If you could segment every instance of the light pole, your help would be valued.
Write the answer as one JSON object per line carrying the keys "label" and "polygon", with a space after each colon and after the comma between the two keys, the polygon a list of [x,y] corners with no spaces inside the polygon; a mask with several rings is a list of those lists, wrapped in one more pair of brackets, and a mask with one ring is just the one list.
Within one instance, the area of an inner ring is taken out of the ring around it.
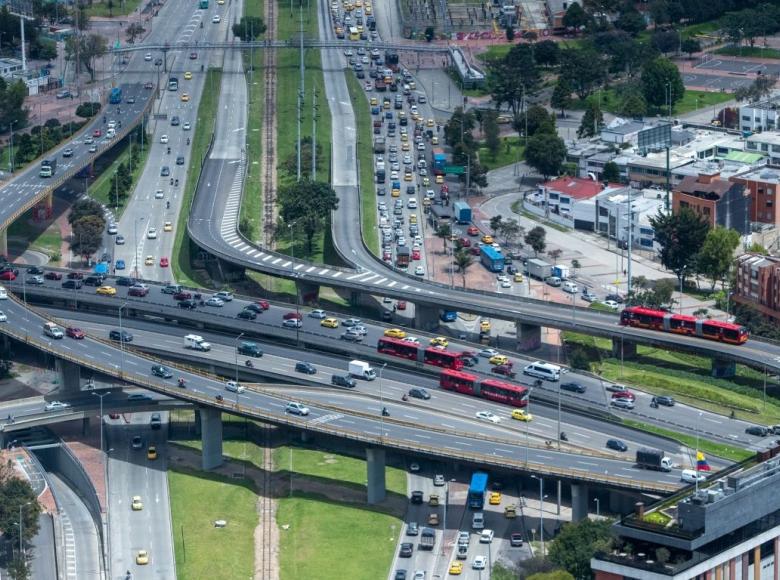
{"label": "light pole", "polygon": [[558,381],[558,391],[557,412],[557,416],[558,448],[559,452],[561,448],[561,432],[562,434],[561,427],[561,392],[560,381]]}
{"label": "light pole", "polygon": [[99,419],[100,435],[100,439],[101,459],[104,460],[104,448],[103,425],[103,398],[111,393],[109,392],[99,393],[93,392],[91,394],[99,397],[100,401]]}
{"label": "light pole", "polygon": [[387,363],[383,363],[379,371],[379,385],[380,407],[380,439],[384,433],[384,407],[383,403],[382,382],[382,375]]}
{"label": "light pole", "polygon": [[235,381],[237,386],[236,391],[236,404],[238,404],[238,387],[239,379],[238,356],[238,346],[239,341],[246,333],[242,332],[236,337],[235,342],[236,347],[235,352]]}
{"label": "light pole", "polygon": [[[529,421],[525,421],[525,463],[527,468],[529,460]],[[527,396],[526,401],[526,411],[530,416],[530,407],[532,387],[529,387]]]}
{"label": "light pole", "polygon": [[124,357],[124,339],[122,323],[122,310],[128,305],[127,301],[120,306],[118,310],[119,326],[119,337],[121,357],[121,364],[120,375],[122,375],[124,371],[125,358]]}
{"label": "light pole", "polygon": [[544,544],[544,530],[543,507],[543,502],[544,498],[543,493],[543,478],[535,475],[531,475],[532,479],[537,479],[539,482],[539,498],[540,536],[542,558],[545,553]]}
{"label": "light pole", "polygon": [[596,504],[597,517],[600,517],[600,502],[599,498],[594,498],[594,501]]}
{"label": "light pole", "polygon": [[20,536],[19,541],[19,547],[20,557],[24,556],[23,555],[23,525],[22,512],[23,508],[28,506],[31,502],[26,502],[28,503],[20,504],[19,509],[19,532]]}
{"label": "light pole", "polygon": [[698,492],[698,485],[699,481],[698,472],[698,465],[699,443],[699,423],[703,414],[701,411],[697,415],[695,428],[696,434],[696,449],[694,461],[695,483],[695,491]]}

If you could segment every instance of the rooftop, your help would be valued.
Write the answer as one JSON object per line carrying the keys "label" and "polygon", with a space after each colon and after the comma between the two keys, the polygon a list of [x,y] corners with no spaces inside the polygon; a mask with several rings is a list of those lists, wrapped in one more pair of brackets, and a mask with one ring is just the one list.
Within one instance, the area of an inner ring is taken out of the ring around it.
{"label": "rooftop", "polygon": [[[662,151],[648,153],[644,156],[637,154],[633,156],[628,160],[628,164],[632,166],[654,168],[654,169],[665,170],[666,166],[666,153]],[[672,170],[682,166],[689,164],[693,161],[690,157],[685,157],[678,154],[677,151],[670,151],[669,160],[669,165]]]}
{"label": "rooftop", "polygon": [[780,185],[780,169],[774,169],[766,167],[760,167],[735,175],[739,178],[748,181],[757,181],[776,185]]}
{"label": "rooftop", "polygon": [[746,139],[747,142],[762,143],[766,143],[776,145],[780,145],[780,133],[767,131],[761,133],[757,133],[750,136]]}
{"label": "rooftop", "polygon": [[588,179],[573,177],[562,177],[542,184],[548,191],[552,191],[567,195],[575,199],[588,199],[594,197],[602,191],[603,187],[601,183]]}

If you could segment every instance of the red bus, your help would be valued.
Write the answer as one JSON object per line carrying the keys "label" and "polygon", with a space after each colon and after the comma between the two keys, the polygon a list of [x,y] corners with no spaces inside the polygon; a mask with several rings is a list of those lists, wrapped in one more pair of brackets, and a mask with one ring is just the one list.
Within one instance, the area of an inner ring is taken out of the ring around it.
{"label": "red bus", "polygon": [[475,375],[465,372],[453,370],[444,370],[440,376],[440,387],[446,390],[453,390],[460,393],[475,396],[518,407],[525,407],[528,402],[528,388],[491,378],[481,379]]}
{"label": "red bus", "polygon": [[461,353],[438,349],[433,347],[429,347],[424,350],[423,357],[423,361],[427,364],[444,368],[458,370],[462,368],[464,364],[461,358]]}
{"label": "red bus", "polygon": [[419,345],[399,339],[387,337],[380,337],[377,346],[377,352],[415,361],[419,361]]}
{"label": "red bus", "polygon": [[660,331],[687,335],[734,344],[742,344],[749,339],[749,331],[741,325],[715,320],[703,319],[688,315],[678,314],[641,307],[627,307],[622,311],[620,323],[623,325]]}

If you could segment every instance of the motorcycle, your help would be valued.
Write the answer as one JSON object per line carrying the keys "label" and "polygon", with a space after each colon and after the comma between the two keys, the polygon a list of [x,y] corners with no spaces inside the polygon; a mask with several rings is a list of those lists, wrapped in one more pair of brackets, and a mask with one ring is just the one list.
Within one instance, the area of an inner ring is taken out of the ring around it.
{"label": "motorcycle", "polygon": [[390,414],[386,407],[383,407],[381,412],[382,416],[389,416]]}
{"label": "motorcycle", "polygon": [[179,180],[177,179],[174,180],[174,185],[177,186],[179,185]]}
{"label": "motorcycle", "polygon": [[170,209],[170,201],[166,201],[166,209]]}
{"label": "motorcycle", "polygon": [[408,401],[408,396],[407,394],[403,394],[401,398],[403,402],[404,401]]}
{"label": "motorcycle", "polygon": [[219,394],[215,396],[216,400],[216,401],[222,403],[224,399],[222,395],[220,394]]}
{"label": "motorcycle", "polygon": [[254,365],[252,361],[251,360],[247,360],[245,363],[245,366],[249,368],[254,368]]}
{"label": "motorcycle", "polygon": [[187,144],[189,147],[190,143],[190,139],[188,136],[187,140]]}
{"label": "motorcycle", "polygon": [[203,28],[203,23],[201,20],[200,24],[200,28]]}
{"label": "motorcycle", "polygon": [[170,185],[173,186],[174,179],[172,178],[170,178]]}
{"label": "motorcycle", "polygon": [[561,432],[560,435],[560,440],[563,441],[568,441],[568,438],[565,432]]}
{"label": "motorcycle", "polygon": [[171,148],[169,147],[167,147],[167,154],[170,154],[171,152]]}
{"label": "motorcycle", "polygon": [[178,382],[178,386],[183,388],[184,387],[185,387],[186,382],[184,378],[179,378],[177,382]]}

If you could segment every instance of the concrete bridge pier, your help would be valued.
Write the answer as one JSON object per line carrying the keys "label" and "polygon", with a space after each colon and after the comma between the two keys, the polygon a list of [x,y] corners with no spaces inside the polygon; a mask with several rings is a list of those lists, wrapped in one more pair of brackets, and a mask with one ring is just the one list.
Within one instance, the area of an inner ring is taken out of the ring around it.
{"label": "concrete bridge pier", "polygon": [[367,466],[367,502],[371,505],[382,502],[386,497],[386,480],[385,476],[386,466],[386,454],[384,449],[368,447],[366,448]]}
{"label": "concrete bridge pier", "polygon": [[297,279],[295,281],[297,297],[301,304],[312,304],[318,301],[320,286],[303,280]]}
{"label": "concrete bridge pier", "polygon": [[218,259],[210,259],[206,260],[205,265],[208,272],[211,277],[222,282],[234,282],[243,280],[245,277],[245,268],[232,264],[231,263],[217,258]]}
{"label": "concrete bridge pier", "polygon": [[572,522],[577,522],[588,517],[588,488],[586,485],[572,482],[571,487]]}
{"label": "concrete bridge pier", "polygon": [[537,325],[527,324],[520,321],[515,321],[516,329],[517,343],[516,348],[518,351],[525,352],[535,350],[541,347],[541,327]]}
{"label": "concrete bridge pier", "polygon": [[8,247],[7,234],[7,230],[2,230],[0,233],[0,255],[8,257]]}
{"label": "concrete bridge pier", "polygon": [[223,431],[221,419],[221,410],[207,407],[200,407],[199,412],[201,433],[202,451],[202,468],[207,471],[215,468],[221,465],[223,461],[222,456]]}
{"label": "concrete bridge pier", "polygon": [[80,377],[81,368],[78,364],[62,359],[57,358],[55,363],[55,367],[58,375],[60,385],[59,392],[66,394],[76,394],[81,390]]}
{"label": "concrete bridge pier", "polygon": [[626,340],[621,337],[613,337],[612,342],[612,355],[616,358],[623,360],[626,359],[633,359],[637,357],[637,344]]}
{"label": "concrete bridge pier", "polygon": [[618,514],[627,514],[633,511],[637,500],[637,498],[615,490],[610,490],[609,492],[608,503],[610,512]]}
{"label": "concrete bridge pier", "polygon": [[713,358],[711,362],[711,376],[718,378],[733,378],[736,373],[736,363],[733,361]]}
{"label": "concrete bridge pier", "polygon": [[427,305],[415,303],[414,328],[417,329],[431,331],[437,329],[439,326],[439,313],[437,308]]}

